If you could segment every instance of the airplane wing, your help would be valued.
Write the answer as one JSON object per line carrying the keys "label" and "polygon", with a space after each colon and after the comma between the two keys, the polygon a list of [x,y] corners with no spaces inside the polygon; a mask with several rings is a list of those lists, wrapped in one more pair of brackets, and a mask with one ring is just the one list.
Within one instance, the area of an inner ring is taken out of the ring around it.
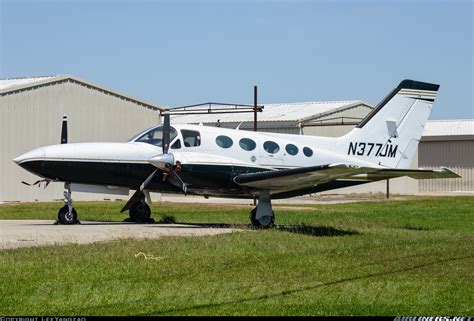
{"label": "airplane wing", "polygon": [[313,186],[341,178],[358,174],[370,173],[379,169],[361,167],[345,164],[329,164],[327,165],[313,166],[300,168],[279,170],[247,174],[242,174],[234,178],[235,182],[241,185],[253,188],[275,190],[288,190],[306,187]]}
{"label": "airplane wing", "polygon": [[366,167],[362,167],[346,164],[327,164],[329,165],[314,166],[247,174],[242,174],[235,177],[234,181],[240,185],[258,189],[266,189],[272,191],[293,190],[311,187],[340,179],[344,179],[366,181],[374,181],[399,177],[406,176],[417,179],[444,178],[455,178],[460,176],[446,168],[439,170],[407,169],[385,169]]}

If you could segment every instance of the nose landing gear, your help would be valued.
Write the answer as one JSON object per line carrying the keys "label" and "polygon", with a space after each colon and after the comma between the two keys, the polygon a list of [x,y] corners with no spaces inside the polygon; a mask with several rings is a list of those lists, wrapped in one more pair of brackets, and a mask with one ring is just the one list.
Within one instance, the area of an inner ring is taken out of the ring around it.
{"label": "nose landing gear", "polygon": [[73,207],[72,195],[69,183],[65,183],[65,188],[67,189],[64,193],[64,200],[65,204],[58,212],[58,219],[56,223],[59,224],[71,225],[74,224],[80,224],[80,223],[77,218],[77,212]]}

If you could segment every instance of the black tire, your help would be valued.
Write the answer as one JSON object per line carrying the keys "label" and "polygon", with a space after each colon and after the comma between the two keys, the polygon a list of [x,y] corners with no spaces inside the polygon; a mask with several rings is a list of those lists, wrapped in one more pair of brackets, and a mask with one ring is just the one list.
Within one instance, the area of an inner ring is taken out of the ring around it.
{"label": "black tire", "polygon": [[65,206],[61,208],[58,212],[58,222],[61,224],[69,225],[78,223],[77,216],[77,212],[73,207],[70,214],[69,209],[69,208],[66,204]]}
{"label": "black tire", "polygon": [[129,215],[131,220],[135,222],[144,223],[146,223],[150,221],[151,215],[151,210],[149,206],[146,203],[142,202],[138,202],[131,207],[129,211]]}
{"label": "black tire", "polygon": [[254,208],[251,212],[250,217],[251,223],[254,227],[261,228],[270,228],[274,226],[275,216],[273,210],[271,217],[266,220],[265,224],[261,224],[263,223],[261,221],[256,219],[256,216],[257,208]]}

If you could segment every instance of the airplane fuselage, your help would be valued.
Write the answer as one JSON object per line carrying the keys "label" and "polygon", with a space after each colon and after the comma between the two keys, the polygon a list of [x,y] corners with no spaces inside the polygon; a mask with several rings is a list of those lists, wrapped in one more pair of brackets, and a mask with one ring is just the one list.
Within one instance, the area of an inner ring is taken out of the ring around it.
{"label": "airplane fuselage", "polygon": [[[333,138],[255,132],[194,125],[174,125],[176,136],[172,139],[169,151],[182,165],[180,176],[187,184],[189,193],[202,195],[236,197],[253,197],[253,191],[235,183],[234,177],[242,174],[319,165],[338,162],[357,164],[361,166],[371,164],[360,159],[356,159],[348,155],[354,148]],[[147,132],[151,132],[157,126],[137,136],[129,142],[121,143],[73,143],[48,146],[33,150],[15,159],[20,166],[35,174],[51,180],[72,183],[126,187],[130,189],[137,189],[147,176],[157,168],[149,162],[153,157],[162,154],[162,146],[138,141]],[[163,170],[159,168],[157,173],[147,187],[147,190],[168,193],[181,193],[182,191],[163,178]],[[345,181],[338,184],[332,184],[334,188],[354,185]]]}

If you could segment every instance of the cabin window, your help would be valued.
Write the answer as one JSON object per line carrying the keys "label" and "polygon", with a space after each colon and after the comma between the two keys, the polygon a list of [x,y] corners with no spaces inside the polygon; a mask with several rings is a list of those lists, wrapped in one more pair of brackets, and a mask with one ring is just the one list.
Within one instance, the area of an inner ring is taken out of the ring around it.
{"label": "cabin window", "polygon": [[216,138],[216,143],[219,147],[224,148],[230,148],[233,144],[233,142],[231,138],[227,136],[221,135]]}
{"label": "cabin window", "polygon": [[272,141],[266,141],[263,146],[265,151],[266,151],[271,154],[274,154],[278,152],[280,148],[278,144]]}
{"label": "cabin window", "polygon": [[179,139],[177,140],[172,144],[170,148],[173,149],[180,149],[181,147],[181,143]]}
{"label": "cabin window", "polygon": [[296,155],[298,152],[298,147],[292,144],[287,144],[285,148],[287,153],[291,155]]}
{"label": "cabin window", "polygon": [[256,148],[256,144],[255,141],[252,140],[247,138],[243,138],[239,141],[239,145],[243,150],[250,151],[254,150]]}
{"label": "cabin window", "polygon": [[313,154],[313,150],[307,147],[304,147],[303,150],[304,155],[308,157],[311,157]]}
{"label": "cabin window", "polygon": [[[163,126],[159,126],[152,129],[148,131],[135,140],[135,142],[141,142],[151,144],[157,146],[162,146],[163,132]],[[170,141],[172,141],[177,135],[177,131],[173,128],[171,126],[170,131]]]}
{"label": "cabin window", "polygon": [[200,146],[201,142],[201,139],[200,134],[198,131],[186,130],[181,130],[181,133],[183,137],[183,142],[185,147],[195,147]]}

